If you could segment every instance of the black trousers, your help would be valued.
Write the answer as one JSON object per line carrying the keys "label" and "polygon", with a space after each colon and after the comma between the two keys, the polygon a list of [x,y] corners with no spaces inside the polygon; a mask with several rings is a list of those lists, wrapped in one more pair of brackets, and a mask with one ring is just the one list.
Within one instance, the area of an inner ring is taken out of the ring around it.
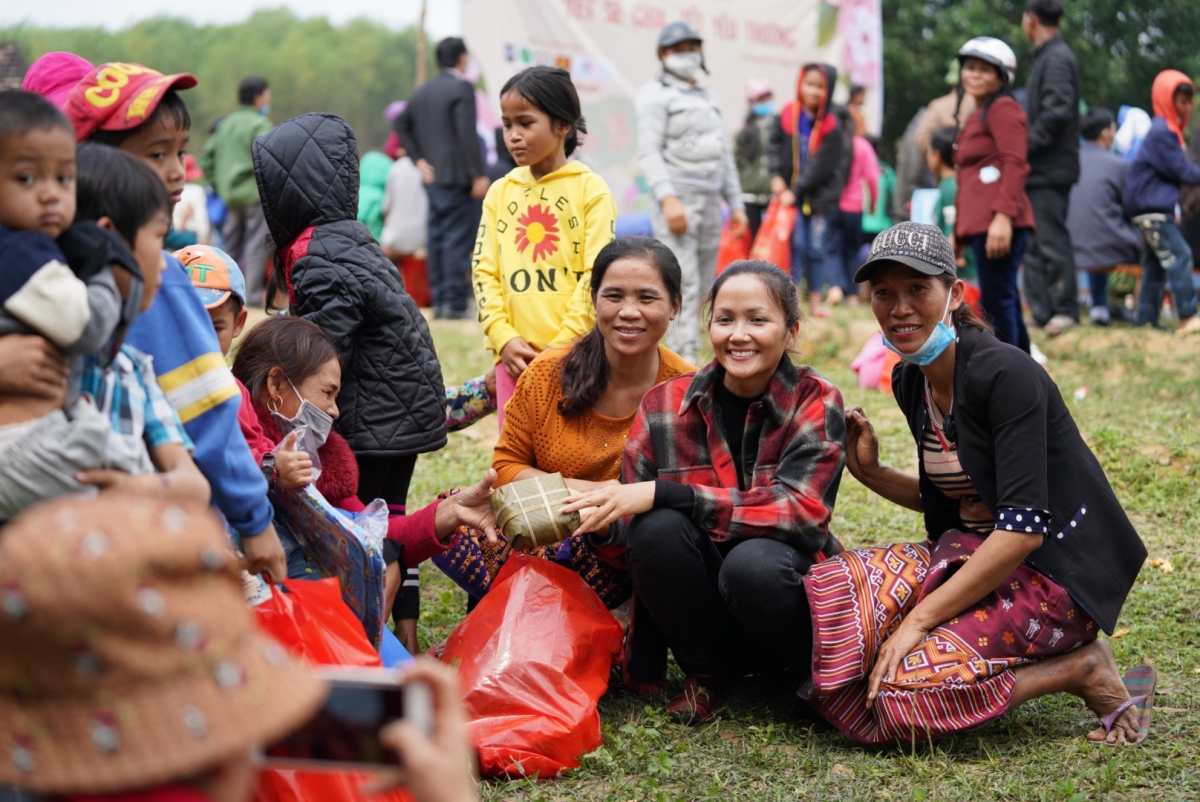
{"label": "black trousers", "polygon": [[[390,515],[404,514],[408,492],[417,459],[416,455],[392,457],[356,456],[360,473],[358,489],[358,497],[366,503],[381,497],[387,503]],[[419,566],[408,566],[403,563],[400,546],[394,541],[389,540],[384,543],[384,562],[391,563],[401,559],[402,583],[391,611],[395,619],[417,618],[419,614],[420,600]]]}
{"label": "black trousers", "polygon": [[1027,188],[1026,193],[1030,200],[1037,229],[1032,232],[1024,259],[1024,282],[1025,298],[1037,324],[1042,327],[1055,315],[1064,315],[1074,320],[1079,321],[1078,290],[1072,243],[1066,225],[1070,186],[1039,186]]}
{"label": "black trousers", "polygon": [[626,552],[636,601],[630,638],[629,672],[636,681],[657,682],[665,672],[668,646],[685,672],[727,677],[739,674],[785,668],[808,672],[812,658],[811,618],[802,579],[813,563],[809,556],[784,543],[769,538],[738,540],[716,543],[681,511],[660,509],[635,517],[627,535]]}

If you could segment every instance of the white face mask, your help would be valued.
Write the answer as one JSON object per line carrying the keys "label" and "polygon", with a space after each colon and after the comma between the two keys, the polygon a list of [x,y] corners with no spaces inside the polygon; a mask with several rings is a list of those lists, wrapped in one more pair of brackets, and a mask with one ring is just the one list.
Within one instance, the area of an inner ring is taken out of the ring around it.
{"label": "white face mask", "polygon": [[297,397],[302,401],[296,414],[291,419],[285,416],[280,412],[272,410],[271,415],[283,436],[302,425],[308,426],[314,448],[320,448],[326,441],[333,424],[332,417],[318,408],[306,399],[301,398],[289,378],[289,383]]}
{"label": "white face mask", "polygon": [[667,71],[684,80],[693,80],[700,70],[702,63],[702,53],[692,51],[668,54],[663,61],[664,66]]}

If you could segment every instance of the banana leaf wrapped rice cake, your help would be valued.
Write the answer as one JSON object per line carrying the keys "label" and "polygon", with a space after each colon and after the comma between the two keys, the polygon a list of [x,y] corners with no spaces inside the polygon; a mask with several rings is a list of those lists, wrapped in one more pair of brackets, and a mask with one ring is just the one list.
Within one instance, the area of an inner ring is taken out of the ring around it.
{"label": "banana leaf wrapped rice cake", "polygon": [[560,473],[553,473],[511,483],[493,491],[490,503],[498,525],[514,549],[524,551],[560,542],[566,539],[579,527],[581,520],[578,512],[563,514],[559,512],[570,491]]}

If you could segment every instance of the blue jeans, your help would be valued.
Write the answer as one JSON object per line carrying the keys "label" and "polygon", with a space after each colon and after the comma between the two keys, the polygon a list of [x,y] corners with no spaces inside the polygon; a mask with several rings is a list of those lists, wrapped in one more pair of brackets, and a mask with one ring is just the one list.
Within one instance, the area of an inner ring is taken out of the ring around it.
{"label": "blue jeans", "polygon": [[425,187],[429,202],[428,215],[427,272],[434,306],[453,311],[465,311],[471,278],[472,255],[481,213],[481,202],[471,197],[470,185],[452,185],[432,184]]}
{"label": "blue jeans", "polygon": [[1194,261],[1191,249],[1174,222],[1163,220],[1144,220],[1138,224],[1147,247],[1143,248],[1141,285],[1135,321],[1137,325],[1151,324],[1157,326],[1162,303],[1164,280],[1169,283],[1177,316],[1181,322],[1193,316],[1197,313],[1197,296],[1191,274]]}
{"label": "blue jeans", "polygon": [[824,257],[825,279],[828,286],[839,286],[847,297],[857,295],[857,286],[853,279],[859,263],[857,258],[862,239],[862,214],[835,209],[826,214],[827,226],[825,236],[825,253]]}
{"label": "blue jeans", "polygon": [[1107,308],[1108,304],[1108,298],[1107,287],[1110,271],[1090,270],[1086,274],[1092,308]]}
{"label": "blue jeans", "polygon": [[807,216],[801,213],[796,216],[792,234],[792,246],[791,263],[793,281],[798,287],[802,281],[806,283],[808,292],[822,292],[825,276],[826,241],[828,229],[828,222],[824,213],[817,213]]}
{"label": "blue jeans", "polygon": [[1017,283],[1017,275],[1029,236],[1029,229],[1013,229],[1010,252],[999,259],[989,259],[986,254],[986,234],[977,235],[970,241],[974,251],[981,294],[981,304],[1001,341],[1018,347],[1028,353],[1030,349],[1029,335],[1023,319],[1020,294]]}

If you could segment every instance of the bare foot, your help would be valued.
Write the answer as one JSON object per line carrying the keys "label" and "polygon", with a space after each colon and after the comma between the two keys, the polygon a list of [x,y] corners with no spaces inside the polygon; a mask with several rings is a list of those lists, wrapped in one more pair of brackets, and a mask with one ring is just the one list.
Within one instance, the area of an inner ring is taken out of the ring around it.
{"label": "bare foot", "polygon": [[[1107,716],[1130,697],[1122,682],[1119,669],[1110,646],[1106,641],[1097,640],[1079,649],[1076,653],[1082,661],[1080,679],[1077,694],[1083,698],[1087,707],[1099,717]],[[1139,714],[1134,706],[1123,712],[1108,733],[1101,727],[1088,733],[1088,741],[1104,741],[1113,745],[1121,745],[1137,740]]]}

